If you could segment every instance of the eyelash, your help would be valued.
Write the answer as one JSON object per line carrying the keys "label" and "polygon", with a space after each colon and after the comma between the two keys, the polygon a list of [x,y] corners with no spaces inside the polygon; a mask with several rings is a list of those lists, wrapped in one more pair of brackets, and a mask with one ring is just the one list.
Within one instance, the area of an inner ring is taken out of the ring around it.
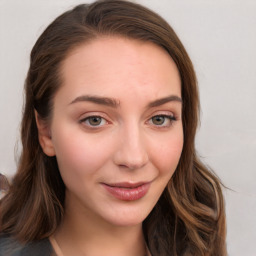
{"label": "eyelash", "polygon": [[[178,120],[177,119],[174,115],[160,114],[159,115],[155,115],[150,118],[150,119],[146,122],[151,124],[155,126],[157,127],[155,128],[167,128],[173,125],[174,122]],[[109,123],[105,118],[99,115],[93,115],[82,119],[78,122],[84,124],[89,128],[91,129],[95,129],[99,128],[104,125]],[[153,118],[164,118],[164,122],[162,123],[166,123],[166,121],[170,121],[168,122],[170,123],[162,125],[164,124],[162,124],[158,125],[153,123]],[[99,118],[100,120],[100,124],[98,125],[93,125],[86,122],[90,122],[90,119],[94,119],[93,118],[97,119]],[[104,122],[104,124],[101,123]]]}
{"label": "eyelash", "polygon": [[152,123],[153,118],[164,118],[164,123],[166,123],[166,121],[169,121],[168,124],[163,124],[165,125],[161,124],[159,125],[155,124],[152,125],[154,125],[158,128],[167,128],[173,125],[174,122],[178,120],[177,119],[174,115],[160,114],[158,115],[156,115],[150,118],[149,120],[151,120],[148,122]]}

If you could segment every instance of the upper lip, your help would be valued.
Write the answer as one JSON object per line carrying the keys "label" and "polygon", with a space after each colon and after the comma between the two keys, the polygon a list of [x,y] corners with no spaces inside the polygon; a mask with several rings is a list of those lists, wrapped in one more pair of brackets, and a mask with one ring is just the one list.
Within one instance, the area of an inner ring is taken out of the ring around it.
{"label": "upper lip", "polygon": [[137,183],[129,182],[120,182],[116,183],[102,183],[108,186],[114,187],[127,188],[135,188],[143,185],[148,183],[150,182],[135,182]]}

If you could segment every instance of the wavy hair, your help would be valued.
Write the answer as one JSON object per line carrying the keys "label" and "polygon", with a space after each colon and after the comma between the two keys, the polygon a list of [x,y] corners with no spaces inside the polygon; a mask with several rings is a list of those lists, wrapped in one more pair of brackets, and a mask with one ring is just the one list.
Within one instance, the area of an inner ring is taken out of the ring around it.
{"label": "wavy hair", "polygon": [[56,230],[62,219],[64,212],[65,188],[58,169],[56,158],[46,156],[40,147],[34,111],[36,110],[42,119],[51,120],[53,97],[61,85],[61,79],[60,66],[70,51],[79,45],[102,36],[120,36],[145,42],[149,41],[165,49],[175,62],[180,74],[183,104],[182,115],[184,138],[184,146],[177,169],[154,208],[143,223],[144,237],[153,256],[181,255],[214,256],[226,256],[226,248],[225,241],[226,233],[224,204],[220,181],[207,167],[202,164],[197,156],[195,148],[195,138],[199,117],[199,100],[196,77],[192,63],[185,49],[174,31],[166,21],[154,12],[138,4],[120,0],[106,0],[77,6],[58,17],[49,25],[36,42],[31,52],[30,65],[25,83],[25,100],[21,128],[21,138],[23,149],[15,176],[8,193],[1,201],[0,231],[12,235],[24,243],[48,237]]}

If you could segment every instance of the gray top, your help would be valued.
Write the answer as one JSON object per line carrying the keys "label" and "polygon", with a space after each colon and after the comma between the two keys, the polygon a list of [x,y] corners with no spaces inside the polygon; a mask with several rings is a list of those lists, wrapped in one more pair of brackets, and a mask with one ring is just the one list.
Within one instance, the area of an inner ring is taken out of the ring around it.
{"label": "gray top", "polygon": [[8,236],[2,235],[0,237],[0,256],[54,256],[56,255],[52,247],[50,242],[48,238],[38,241],[32,242],[26,245],[22,245],[16,240]]}

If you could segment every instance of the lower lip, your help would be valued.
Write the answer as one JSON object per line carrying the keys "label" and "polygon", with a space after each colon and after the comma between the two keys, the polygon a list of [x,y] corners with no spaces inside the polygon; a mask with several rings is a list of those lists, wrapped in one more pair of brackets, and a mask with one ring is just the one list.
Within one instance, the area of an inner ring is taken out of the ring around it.
{"label": "lower lip", "polygon": [[115,197],[120,200],[127,201],[134,201],[139,199],[145,196],[149,189],[150,185],[150,183],[146,183],[142,185],[134,188],[129,188],[110,186],[104,183],[103,185],[108,192]]}

